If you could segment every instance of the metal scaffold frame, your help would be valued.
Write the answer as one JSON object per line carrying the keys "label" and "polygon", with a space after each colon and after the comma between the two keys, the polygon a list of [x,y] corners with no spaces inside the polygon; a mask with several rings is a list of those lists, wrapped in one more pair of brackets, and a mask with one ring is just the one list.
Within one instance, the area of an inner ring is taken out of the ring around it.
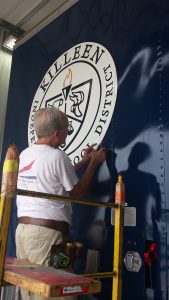
{"label": "metal scaffold frame", "polygon": [[[7,152],[3,167],[3,172],[1,189],[0,210],[0,278],[0,295],[1,293],[1,287],[6,283],[11,284],[15,284],[15,283],[8,274],[8,272],[5,268],[5,263],[6,247],[8,235],[8,231],[11,211],[12,202],[12,198],[16,195],[24,195],[30,197],[46,198],[54,201],[61,200],[66,202],[77,203],[82,205],[97,206],[111,208],[115,208],[114,235],[114,247],[113,270],[112,272],[103,272],[91,274],[82,274],[83,277],[88,277],[96,279],[108,277],[113,277],[112,288],[112,300],[122,300],[122,276],[123,254],[123,237],[124,215],[124,185],[121,176],[119,176],[117,186],[116,184],[115,203],[107,203],[94,201],[84,200],[80,200],[75,198],[71,198],[50,194],[31,191],[21,190],[17,189],[17,179],[19,156],[17,148],[15,145],[10,145]],[[19,286],[23,287],[22,284]]]}

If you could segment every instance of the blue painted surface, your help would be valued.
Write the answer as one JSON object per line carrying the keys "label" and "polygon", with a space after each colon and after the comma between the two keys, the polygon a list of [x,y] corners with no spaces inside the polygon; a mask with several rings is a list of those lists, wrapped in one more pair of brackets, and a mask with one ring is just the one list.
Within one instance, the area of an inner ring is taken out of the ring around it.
{"label": "blue painted surface", "polygon": [[[129,250],[138,251],[142,259],[149,241],[156,241],[158,249],[158,260],[152,269],[152,283],[144,263],[138,273],[129,273],[124,266],[123,294],[123,300],[148,300],[152,299],[167,300],[168,290],[168,234],[169,188],[168,182],[169,174],[169,106],[168,102],[169,76],[168,68],[169,64],[169,41],[168,37],[169,27],[169,1],[148,0],[137,1],[131,0],[81,0],[77,4],[20,47],[14,51],[9,94],[4,142],[3,147],[3,157],[8,145],[13,142],[17,144],[21,152],[27,145],[27,130],[29,114],[33,97],[46,71],[59,56],[74,45],[84,41],[93,41],[104,45],[110,52],[115,62],[118,79],[118,90],[117,101],[114,114],[110,125],[102,144],[107,148],[107,159],[105,164],[100,168],[95,176],[88,198],[106,201],[113,201],[115,183],[117,179],[117,173],[122,173],[126,187],[126,201],[128,205],[137,207],[137,228],[125,228],[124,249],[124,254]],[[110,223],[110,211],[102,209],[96,209],[75,205],[72,231],[75,238],[80,239],[88,246],[94,249],[101,248],[101,261],[102,271],[111,270],[112,266],[113,238],[113,229]],[[16,223],[16,210],[14,206],[13,211],[8,244],[8,255],[15,255],[14,234]],[[97,298],[111,300],[111,279],[103,280],[103,293]],[[84,261],[80,260],[75,267],[79,273],[84,267]]]}

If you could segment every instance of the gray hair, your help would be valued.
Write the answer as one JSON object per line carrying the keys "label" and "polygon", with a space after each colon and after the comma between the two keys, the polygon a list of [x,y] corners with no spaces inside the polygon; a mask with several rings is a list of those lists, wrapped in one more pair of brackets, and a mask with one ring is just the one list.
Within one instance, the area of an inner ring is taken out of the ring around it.
{"label": "gray hair", "polygon": [[37,111],[36,112],[34,116],[34,126],[37,137],[40,138],[51,135],[51,134],[55,132],[55,130],[61,129],[65,129],[68,125],[68,119],[66,115],[61,111],[54,107],[46,107],[48,108],[43,108]]}

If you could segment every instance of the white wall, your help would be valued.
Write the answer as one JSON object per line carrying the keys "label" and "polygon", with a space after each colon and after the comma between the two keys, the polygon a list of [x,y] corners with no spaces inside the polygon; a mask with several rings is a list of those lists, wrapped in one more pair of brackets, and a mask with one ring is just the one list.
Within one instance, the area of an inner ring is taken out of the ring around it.
{"label": "white wall", "polygon": [[8,91],[10,74],[12,58],[12,53],[4,49],[3,50],[2,44],[3,46],[3,42],[7,35],[6,31],[0,28],[0,160],[1,158],[1,154],[3,141],[4,135],[4,129],[6,113],[7,99],[8,95]]}

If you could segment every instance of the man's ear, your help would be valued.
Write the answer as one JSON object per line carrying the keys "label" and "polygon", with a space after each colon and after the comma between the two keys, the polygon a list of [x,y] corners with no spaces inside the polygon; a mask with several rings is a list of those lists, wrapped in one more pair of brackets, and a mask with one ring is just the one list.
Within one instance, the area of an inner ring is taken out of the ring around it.
{"label": "man's ear", "polygon": [[54,134],[55,134],[56,137],[60,137],[60,130],[56,130]]}

